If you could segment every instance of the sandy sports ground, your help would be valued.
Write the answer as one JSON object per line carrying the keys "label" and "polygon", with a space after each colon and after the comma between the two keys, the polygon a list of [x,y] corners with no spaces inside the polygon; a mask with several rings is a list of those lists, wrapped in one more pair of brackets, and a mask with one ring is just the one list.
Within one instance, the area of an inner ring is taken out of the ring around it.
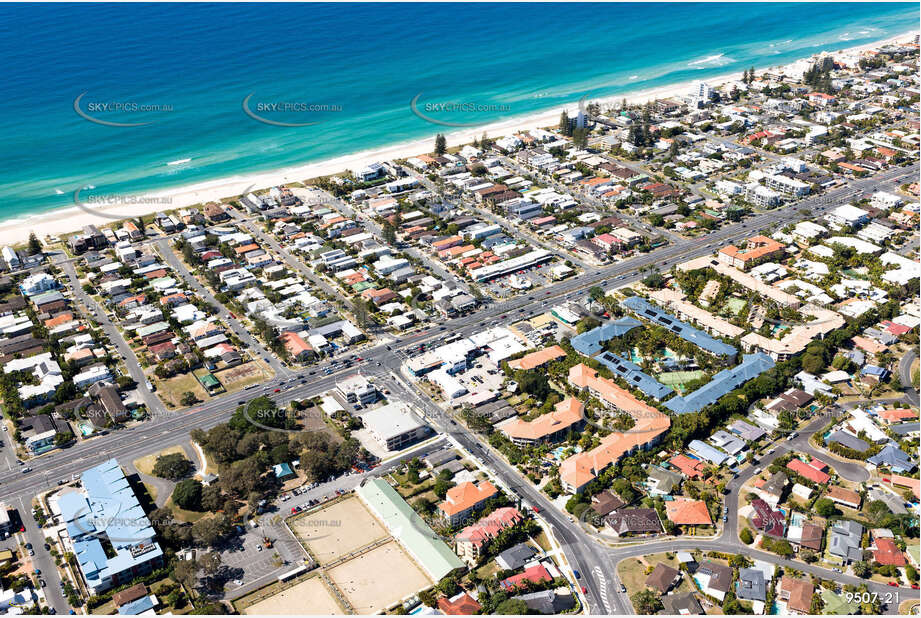
{"label": "sandy sports ground", "polygon": [[291,587],[254,604],[244,609],[242,613],[248,615],[254,614],[265,615],[321,615],[328,614],[339,615],[344,614],[333,593],[327,586],[321,577],[315,576],[298,583]]}
{"label": "sandy sports ground", "polygon": [[316,511],[290,519],[288,523],[295,535],[308,549],[321,566],[381,539],[388,537],[388,532],[370,513],[358,498],[353,496]]}
{"label": "sandy sports ground", "polygon": [[391,541],[357,557],[349,560],[329,570],[327,574],[334,583],[345,595],[356,614],[373,614],[433,584],[421,569],[413,562],[396,541]]}

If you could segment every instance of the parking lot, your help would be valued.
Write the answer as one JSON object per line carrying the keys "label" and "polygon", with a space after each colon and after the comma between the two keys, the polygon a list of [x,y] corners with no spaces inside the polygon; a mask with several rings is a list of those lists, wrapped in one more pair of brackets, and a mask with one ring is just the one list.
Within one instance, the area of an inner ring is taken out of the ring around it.
{"label": "parking lot", "polygon": [[[288,568],[295,564],[302,564],[306,554],[297,541],[285,527],[281,513],[266,513],[259,518],[259,524],[257,529],[247,525],[245,533],[238,537],[238,543],[220,552],[222,561],[231,571],[233,579],[227,586],[232,595],[234,589],[261,579],[281,569]],[[272,541],[273,547],[269,548],[262,547],[264,535]]]}
{"label": "parking lot", "polygon": [[[480,285],[493,295],[501,299],[510,298],[522,294],[526,294],[536,289],[553,283],[550,272],[551,263],[535,265],[531,268],[519,270],[514,273],[493,279]],[[530,281],[532,287],[524,289],[518,289],[512,286],[513,276],[522,281]]]}

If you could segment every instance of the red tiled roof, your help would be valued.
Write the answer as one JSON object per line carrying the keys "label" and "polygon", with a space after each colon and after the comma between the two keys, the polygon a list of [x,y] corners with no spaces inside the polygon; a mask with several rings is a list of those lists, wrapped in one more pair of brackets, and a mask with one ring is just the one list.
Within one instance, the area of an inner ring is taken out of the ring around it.
{"label": "red tiled roof", "polygon": [[463,529],[456,535],[455,540],[459,542],[469,542],[477,546],[494,537],[503,529],[511,527],[523,519],[521,514],[515,507],[502,507]]}
{"label": "red tiled roof", "polygon": [[895,544],[893,540],[888,538],[877,538],[875,542],[877,549],[873,551],[874,560],[882,565],[905,566],[906,562],[904,555]]}
{"label": "red tiled roof", "polygon": [[696,478],[701,476],[705,467],[705,462],[691,458],[683,454],[679,454],[671,458],[669,462],[680,470],[682,474],[689,478]]}
{"label": "red tiled roof", "polygon": [[677,497],[673,500],[665,503],[666,513],[669,520],[678,525],[712,525],[712,520],[705,502],[682,497]]}
{"label": "red tiled roof", "polygon": [[506,590],[515,590],[526,581],[534,583],[539,583],[549,581],[552,579],[549,573],[543,564],[537,564],[525,570],[523,573],[512,576],[500,582],[501,587]]}
{"label": "red tiled roof", "polygon": [[467,593],[463,592],[456,598],[452,601],[445,597],[439,598],[437,604],[440,611],[446,615],[471,615],[475,614],[481,609],[481,605]]}
{"label": "red tiled roof", "polygon": [[831,477],[826,473],[816,469],[799,459],[795,458],[787,463],[787,468],[796,473],[818,484],[827,484]]}
{"label": "red tiled roof", "polygon": [[497,490],[493,484],[488,481],[481,481],[479,484],[467,481],[453,487],[447,491],[446,499],[437,506],[446,515],[451,516],[475,507],[496,495]]}

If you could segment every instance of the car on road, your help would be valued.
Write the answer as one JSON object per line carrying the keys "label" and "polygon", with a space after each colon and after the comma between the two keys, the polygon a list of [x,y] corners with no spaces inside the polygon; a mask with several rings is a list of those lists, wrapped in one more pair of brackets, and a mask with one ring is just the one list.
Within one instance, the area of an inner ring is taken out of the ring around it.
{"label": "car on road", "polygon": [[581,575],[579,571],[575,569],[573,569],[573,573],[576,579],[581,579]]}
{"label": "car on road", "polygon": [[626,586],[622,584],[621,583],[620,589],[621,593],[626,593],[627,591]]}
{"label": "car on road", "polygon": [[34,556],[34,550],[29,549],[28,551],[28,555],[30,556]]}
{"label": "car on road", "polygon": [[279,388],[277,388],[272,392],[276,393],[280,393],[281,391],[281,389]]}
{"label": "car on road", "polygon": [[583,594],[587,594],[587,590],[585,586],[583,586],[582,585],[581,590]]}
{"label": "car on road", "polygon": [[28,467],[24,467],[21,471],[23,473],[27,473],[32,471],[32,468],[27,466]]}
{"label": "car on road", "polygon": [[43,578],[39,580],[40,586],[41,587],[43,588],[46,587],[46,582]]}
{"label": "car on road", "polygon": [[894,581],[889,581],[887,585],[893,587],[898,587],[898,584]]}

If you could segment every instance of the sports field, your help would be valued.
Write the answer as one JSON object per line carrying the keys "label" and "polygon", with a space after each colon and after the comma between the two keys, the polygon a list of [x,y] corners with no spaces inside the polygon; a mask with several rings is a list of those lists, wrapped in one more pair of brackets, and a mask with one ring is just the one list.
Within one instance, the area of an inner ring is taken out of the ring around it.
{"label": "sports field", "polygon": [[[340,615],[344,613],[334,596],[320,576],[314,576],[280,592],[246,607],[241,613],[248,615],[254,614],[265,615],[325,615],[329,614]],[[244,606],[247,598],[242,598],[241,602]]]}
{"label": "sports field", "polygon": [[329,577],[343,593],[357,614],[373,614],[412,594],[434,583],[425,574],[411,559],[395,540],[383,545],[334,567],[328,571]]}
{"label": "sports field", "polygon": [[693,371],[678,371],[659,374],[656,378],[663,384],[682,390],[685,384],[698,379],[704,376],[705,372],[701,370]]}
{"label": "sports field", "polygon": [[319,564],[323,565],[388,536],[387,530],[374,518],[357,497],[350,497],[318,510],[288,520],[289,525],[297,538],[307,547]]}

